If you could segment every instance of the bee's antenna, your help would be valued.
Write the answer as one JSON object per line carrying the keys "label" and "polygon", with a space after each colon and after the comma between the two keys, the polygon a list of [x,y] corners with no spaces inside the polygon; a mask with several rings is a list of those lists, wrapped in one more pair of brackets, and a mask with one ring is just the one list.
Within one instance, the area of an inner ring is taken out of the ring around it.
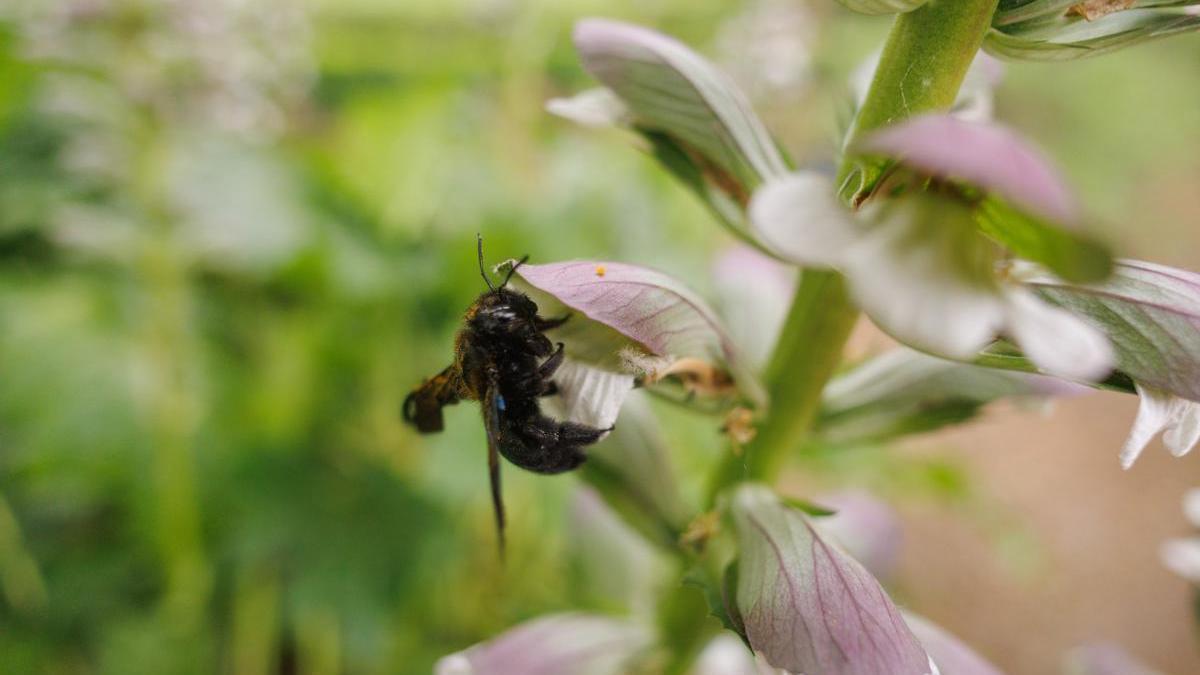
{"label": "bee's antenna", "polygon": [[490,279],[485,270],[482,247],[482,238],[481,234],[477,233],[477,255],[480,274],[487,285],[490,291],[494,292],[497,290]]}
{"label": "bee's antenna", "polygon": [[509,270],[503,282],[500,287],[502,289],[506,287],[513,275],[521,265],[525,264],[529,258],[529,255],[527,254],[513,264]]}

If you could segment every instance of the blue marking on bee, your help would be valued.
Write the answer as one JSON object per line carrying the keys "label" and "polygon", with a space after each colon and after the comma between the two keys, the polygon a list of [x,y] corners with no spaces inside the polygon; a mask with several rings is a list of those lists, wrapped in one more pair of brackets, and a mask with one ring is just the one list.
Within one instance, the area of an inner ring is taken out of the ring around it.
{"label": "blue marking on bee", "polygon": [[505,399],[501,396],[497,396],[496,406],[499,411],[505,411],[506,405]]}

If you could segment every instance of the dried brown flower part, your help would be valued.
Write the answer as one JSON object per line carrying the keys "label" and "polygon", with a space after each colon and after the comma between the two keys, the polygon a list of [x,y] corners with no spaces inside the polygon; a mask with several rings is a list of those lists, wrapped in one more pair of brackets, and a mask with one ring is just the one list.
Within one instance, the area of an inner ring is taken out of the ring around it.
{"label": "dried brown flower part", "polygon": [[736,407],[729,412],[722,427],[722,432],[729,438],[735,455],[741,456],[744,446],[753,440],[757,432],[754,422],[754,415],[752,411],[744,407]]}
{"label": "dried brown flower part", "polygon": [[691,521],[684,532],[680,535],[679,542],[683,547],[690,547],[702,552],[707,541],[717,534],[720,530],[720,517],[718,512],[712,511],[701,514]]}
{"label": "dried brown flower part", "polygon": [[1069,8],[1068,15],[1082,16],[1085,20],[1092,21],[1113,13],[1132,8],[1138,0],[1086,0]]}

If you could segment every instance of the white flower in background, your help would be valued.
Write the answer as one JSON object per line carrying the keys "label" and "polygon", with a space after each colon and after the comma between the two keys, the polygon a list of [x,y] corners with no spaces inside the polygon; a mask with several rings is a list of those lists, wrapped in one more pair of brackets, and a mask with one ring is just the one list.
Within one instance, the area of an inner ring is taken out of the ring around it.
{"label": "white flower in background", "polygon": [[[1001,334],[1013,340],[1034,363],[1047,372],[1070,379],[1090,381],[1107,375],[1113,367],[1113,352],[1104,334],[1083,319],[1039,299],[1034,293],[1002,274],[994,243],[978,231],[973,206],[926,192],[872,201],[855,214],[843,207],[830,178],[813,171],[800,171],[770,182],[754,194],[749,213],[756,232],[773,248],[801,264],[837,268],[845,274],[856,302],[882,329],[913,347],[955,359],[970,359]],[[938,114],[914,119],[870,136],[862,143],[861,150],[900,158],[905,167],[934,176],[948,176],[966,181],[1027,211],[1060,222],[1072,222],[1076,216],[1070,195],[1039,155],[1008,130]]]}
{"label": "white flower in background", "polygon": [[824,495],[815,500],[817,504],[835,510],[834,515],[815,519],[814,524],[820,531],[830,536],[845,548],[847,552],[875,577],[884,580],[891,576],[898,562],[903,540],[902,525],[896,512],[885,502],[865,491],[856,490]]}
{"label": "white flower in background", "polygon": [[1117,644],[1098,642],[1077,647],[1066,654],[1064,661],[1064,675],[1163,675],[1158,671],[1153,669],[1138,660]]}
{"label": "white flower in background", "polygon": [[740,14],[725,22],[717,38],[717,47],[730,74],[747,89],[752,98],[783,97],[793,100],[804,96],[812,79],[812,52],[817,39],[818,18],[809,6],[789,0],[755,0]]}
{"label": "white flower in background", "polygon": [[579,613],[567,613],[547,616],[521,624],[492,639],[441,659],[435,666],[434,675],[620,675],[627,673],[631,662],[653,643],[652,632],[639,624],[609,617]]}
{"label": "white flower in background", "polygon": [[[1192,583],[1200,586],[1200,536],[1187,538],[1179,538],[1165,541],[1160,550],[1160,557],[1167,568]],[[1184,495],[1183,506],[1184,514],[1193,527],[1200,529],[1200,488],[1192,488]]]}
{"label": "white flower in background", "polygon": [[762,656],[754,654],[733,634],[726,632],[718,635],[703,649],[689,675],[789,675],[787,671],[771,667]]}

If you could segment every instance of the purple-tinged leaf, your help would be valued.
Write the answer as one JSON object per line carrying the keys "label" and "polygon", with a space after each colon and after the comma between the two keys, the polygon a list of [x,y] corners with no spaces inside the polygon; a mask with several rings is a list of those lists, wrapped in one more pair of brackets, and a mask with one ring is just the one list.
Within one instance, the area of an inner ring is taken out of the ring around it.
{"label": "purple-tinged leaf", "polygon": [[760,384],[741,366],[734,346],[713,310],[697,295],[680,282],[660,272],[624,263],[587,261],[572,261],[540,265],[524,264],[517,269],[517,274],[545,315],[555,315],[554,301],[576,315],[551,336],[566,343],[568,354],[582,361],[613,367],[623,351],[631,347],[645,353],[668,358],[695,357],[729,369],[743,394],[757,404],[765,400]]}
{"label": "purple-tinged leaf", "polygon": [[787,167],[774,142],[742,93],[724,73],[686,46],[673,38],[639,26],[605,19],[587,19],[576,24],[574,42],[586,69],[620,97],[632,111],[639,126],[664,133],[703,156],[705,163],[721,171],[739,185],[729,189],[747,194],[766,178],[785,174]]}
{"label": "purple-tinged leaf", "polygon": [[630,663],[652,643],[652,632],[645,627],[635,623],[597,615],[568,613],[548,616],[521,624],[490,640],[458,653],[444,657],[435,665],[435,675],[621,675],[628,672]]}
{"label": "purple-tinged leaf", "polygon": [[898,562],[903,540],[903,531],[898,515],[887,503],[864,491],[856,490],[819,496],[815,501],[822,506],[834,509],[834,514],[814,521],[820,531],[828,535],[844,547],[846,551],[875,577],[885,579],[891,576]]}
{"label": "purple-tinged leaf", "polygon": [[1117,368],[1137,382],[1194,401],[1200,401],[1200,275],[1156,264],[1130,260],[1118,261],[1111,279],[1102,283],[1088,284],[1071,284],[1028,269],[1016,270],[1015,277],[1021,278],[1044,298],[1088,320],[1106,333],[1115,351]]}
{"label": "purple-tinged leaf", "polygon": [[978,654],[956,637],[935,624],[913,613],[903,612],[905,620],[938,668],[941,675],[1003,675],[1001,671]]}
{"label": "purple-tinged leaf", "polygon": [[1075,648],[1067,654],[1065,661],[1065,675],[1160,675],[1159,671],[1153,669],[1136,659],[1121,647],[1110,643],[1094,643]]}
{"label": "purple-tinged leaf", "polygon": [[861,151],[894,157],[912,168],[928,174],[966,181],[998,195],[1033,214],[1043,216],[1061,224],[1073,224],[1079,217],[1077,204],[1062,178],[1045,157],[1018,135],[1004,127],[965,121],[946,114],[931,114],[917,117],[873,133],[858,145]]}
{"label": "purple-tinged leaf", "polygon": [[824,675],[921,675],[931,672],[931,662],[878,582],[861,565],[834,544],[825,539],[802,512],[785,506],[766,486],[746,484],[734,494],[732,509],[740,549],[737,601],[750,645],[772,665],[796,673],[820,673]]}

